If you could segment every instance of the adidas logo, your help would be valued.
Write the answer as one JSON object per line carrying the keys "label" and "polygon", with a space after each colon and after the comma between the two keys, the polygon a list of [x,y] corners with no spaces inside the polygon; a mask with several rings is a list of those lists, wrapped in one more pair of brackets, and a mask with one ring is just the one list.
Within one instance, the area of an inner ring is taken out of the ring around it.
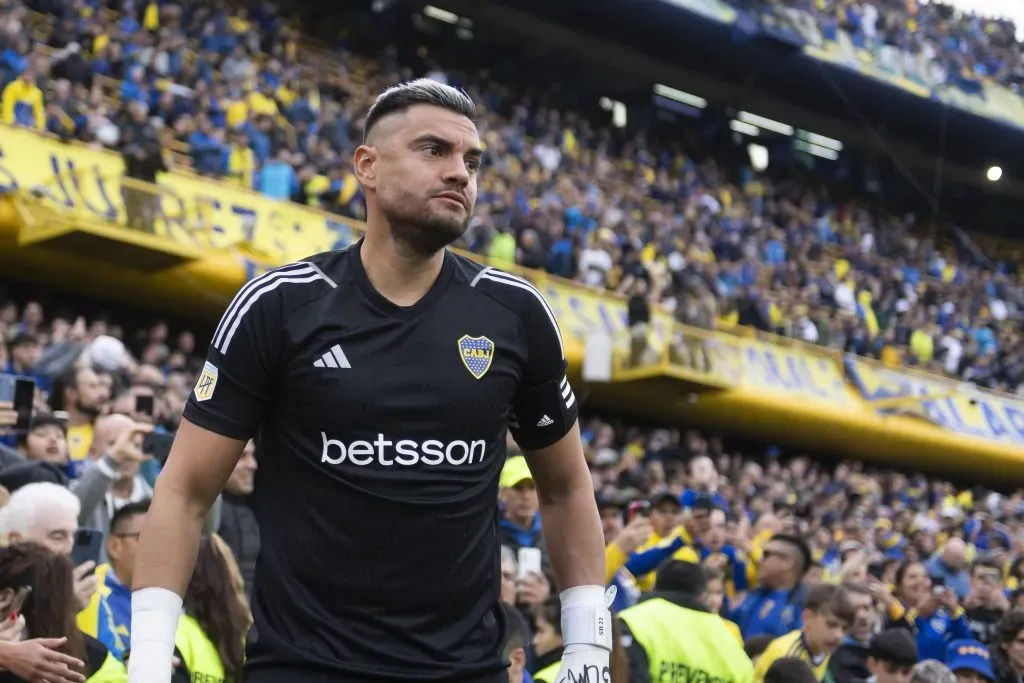
{"label": "adidas logo", "polygon": [[545,427],[554,424],[554,422],[549,416],[545,414],[536,424],[536,426],[541,427]]}
{"label": "adidas logo", "polygon": [[345,354],[339,345],[336,344],[313,363],[314,367],[321,368],[352,368]]}

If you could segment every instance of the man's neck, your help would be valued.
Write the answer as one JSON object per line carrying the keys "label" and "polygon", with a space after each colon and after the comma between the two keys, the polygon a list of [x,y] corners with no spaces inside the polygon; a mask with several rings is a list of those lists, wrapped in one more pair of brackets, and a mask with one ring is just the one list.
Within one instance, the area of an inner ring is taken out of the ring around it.
{"label": "man's neck", "polygon": [[395,240],[391,231],[384,226],[375,226],[375,230],[369,228],[360,249],[360,258],[368,279],[375,290],[397,306],[412,306],[425,296],[440,274],[444,258],[444,249],[428,257],[416,253],[407,246]]}
{"label": "man's neck", "polygon": [[801,638],[802,637],[807,650],[812,657],[817,658],[821,657],[827,653],[810,639],[807,636],[806,630],[802,632]]}
{"label": "man's neck", "polygon": [[130,498],[131,495],[134,489],[134,478],[120,478],[112,485],[111,490],[114,495],[119,498],[124,499]]}
{"label": "man's neck", "polygon": [[90,424],[92,421],[90,417],[73,406],[66,406],[65,409],[69,416],[68,422],[69,426],[74,427]]}

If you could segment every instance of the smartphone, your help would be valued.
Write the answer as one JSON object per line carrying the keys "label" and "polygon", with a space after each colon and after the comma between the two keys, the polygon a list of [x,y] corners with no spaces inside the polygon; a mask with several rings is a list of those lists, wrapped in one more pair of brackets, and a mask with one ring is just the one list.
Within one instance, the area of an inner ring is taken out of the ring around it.
{"label": "smartphone", "polygon": [[141,414],[152,416],[154,413],[154,396],[150,395],[137,395],[135,398],[135,412]]}
{"label": "smartphone", "polygon": [[651,506],[649,501],[639,500],[630,503],[627,510],[627,521],[631,521],[638,515],[646,517],[649,517],[651,513]]}
{"label": "smartphone", "polygon": [[142,449],[143,454],[150,456],[158,462],[161,466],[165,464],[170,452],[174,438],[174,434],[151,432],[146,434],[143,440]]}
{"label": "smartphone", "polygon": [[16,424],[10,425],[10,429],[23,432],[28,430],[30,426],[36,387],[35,381],[31,379],[7,374],[0,374],[0,402],[6,402],[11,404],[11,409],[17,413]]}
{"label": "smartphone", "polygon": [[517,554],[518,570],[518,578],[522,579],[531,574],[538,574],[542,573],[542,554],[540,550],[536,548],[524,547],[519,549]]}
{"label": "smartphone", "polygon": [[26,600],[33,590],[31,586],[21,586],[15,593],[7,613],[5,617],[5,621],[9,621],[15,619],[19,615]]}
{"label": "smartphone", "polygon": [[98,565],[100,561],[101,552],[105,535],[101,531],[92,529],[81,528],[76,531],[71,556],[72,566],[77,567],[86,562],[91,561]]}

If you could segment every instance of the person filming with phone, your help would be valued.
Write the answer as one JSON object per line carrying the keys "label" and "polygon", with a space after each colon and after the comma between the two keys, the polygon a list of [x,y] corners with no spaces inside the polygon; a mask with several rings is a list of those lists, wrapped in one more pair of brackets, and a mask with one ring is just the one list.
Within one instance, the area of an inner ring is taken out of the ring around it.
{"label": "person filming with phone", "polygon": [[935,583],[928,573],[924,564],[917,562],[905,562],[897,568],[895,596],[899,602],[889,612],[894,625],[903,624],[915,631],[920,659],[936,659],[942,661],[949,643],[955,640],[972,639],[964,609],[959,604],[955,593],[941,582]]}
{"label": "person filming with phone", "polygon": [[[125,667],[100,641],[81,631],[76,624],[76,608],[71,564],[67,557],[54,553],[40,544],[23,542],[0,549],[0,612],[7,615],[6,623],[23,624],[23,640],[16,645],[9,640],[0,644],[0,683],[23,681],[34,683],[122,683],[128,680]],[[11,636],[6,630],[1,630],[3,636]]]}

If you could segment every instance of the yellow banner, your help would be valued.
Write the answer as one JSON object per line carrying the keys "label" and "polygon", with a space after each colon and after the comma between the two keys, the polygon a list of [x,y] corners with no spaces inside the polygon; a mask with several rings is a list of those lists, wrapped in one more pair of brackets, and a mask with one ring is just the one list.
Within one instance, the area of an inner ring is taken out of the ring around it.
{"label": "yellow banner", "polygon": [[[243,247],[271,263],[285,263],[332,248],[339,242],[352,239],[352,226],[343,219],[311,208],[274,200],[244,189],[189,174],[176,172],[164,174],[159,179],[161,214],[156,223],[156,233],[208,250]],[[71,214],[86,215],[92,219],[124,224],[125,220],[121,181],[124,168],[121,158],[114,153],[42,138],[32,132],[0,126],[0,193],[29,190],[48,198],[54,207]]]}
{"label": "yellow banner", "polygon": [[847,372],[865,400],[876,405],[881,414],[905,414],[918,416],[955,433],[1024,446],[1024,402],[1010,396],[979,391],[969,386],[873,364],[851,357],[846,362]]}
{"label": "yellow banner", "polygon": [[855,406],[860,402],[846,383],[840,366],[834,357],[820,353],[811,353],[796,347],[788,347],[757,340],[740,340],[742,365],[740,386],[746,389],[767,394],[784,394],[787,398],[818,403],[824,402],[838,406]]}

